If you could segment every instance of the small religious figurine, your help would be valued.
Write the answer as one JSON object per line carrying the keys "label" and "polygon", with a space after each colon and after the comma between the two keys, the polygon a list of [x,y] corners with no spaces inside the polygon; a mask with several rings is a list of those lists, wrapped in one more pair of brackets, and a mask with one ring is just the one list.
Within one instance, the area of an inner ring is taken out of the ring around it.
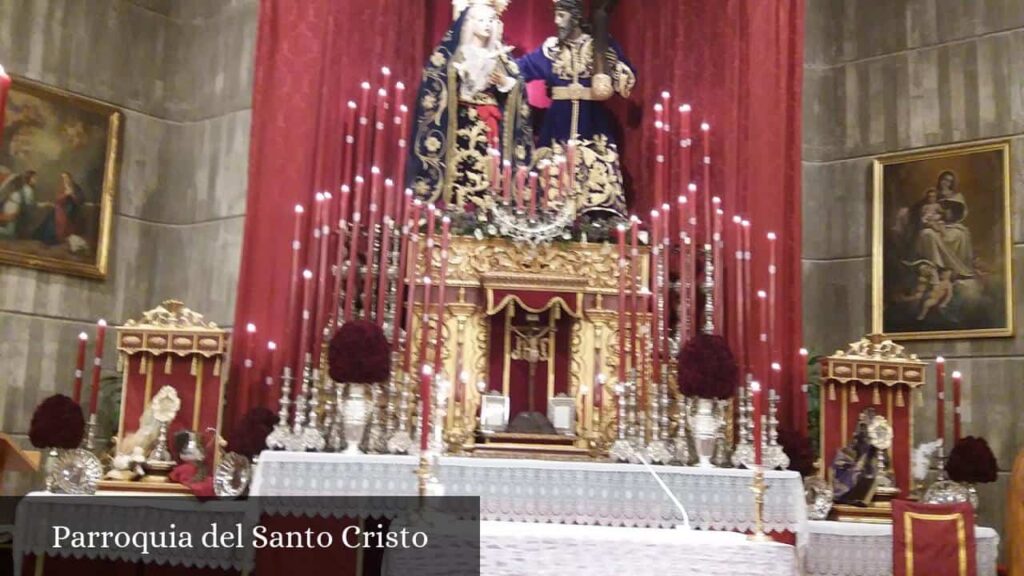
{"label": "small religious figurine", "polygon": [[875,414],[874,409],[869,408],[860,415],[857,430],[851,442],[839,451],[832,464],[834,479],[833,486],[835,503],[869,506],[873,501],[890,500],[899,494],[891,475],[888,464],[888,453],[892,444],[892,428],[885,418]]}
{"label": "small religious figurine", "polygon": [[636,73],[619,46],[607,35],[607,15],[615,0],[598,0],[593,7],[594,35],[584,28],[584,0],[554,0],[554,7],[558,35],[547,39],[541,47],[519,59],[518,64],[525,82],[542,80],[547,84],[553,103],[545,115],[538,142],[537,159],[565,157],[568,142],[576,141],[575,170],[576,184],[581,213],[598,212],[622,216],[626,210],[620,161],[613,135],[610,115],[601,102],[616,94],[628,98],[636,83]]}
{"label": "small religious figurine", "polygon": [[529,106],[526,99],[525,85],[515,62],[509,55],[511,48],[502,43],[503,30],[500,16],[507,6],[509,0],[454,0],[457,19],[428,59],[418,95],[408,167],[408,185],[419,199],[461,209],[471,206],[487,208],[493,200],[491,192],[495,187],[493,150],[514,169],[529,162],[533,149]]}

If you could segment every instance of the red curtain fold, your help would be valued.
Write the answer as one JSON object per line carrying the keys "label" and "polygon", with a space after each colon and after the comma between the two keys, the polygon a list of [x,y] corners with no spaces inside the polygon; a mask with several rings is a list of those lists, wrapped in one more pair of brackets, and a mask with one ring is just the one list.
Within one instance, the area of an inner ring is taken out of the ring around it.
{"label": "red curtain fold", "polygon": [[[342,137],[342,109],[349,100],[358,100],[361,81],[368,80],[378,87],[381,65],[392,68],[392,81],[405,80],[412,94],[428,49],[427,34],[445,3],[441,0],[261,0],[255,66],[246,222],[234,325],[256,324],[254,374],[280,374],[287,359],[294,366],[297,327],[290,326],[287,318],[293,206],[300,203],[306,207],[305,224],[309,223],[313,198],[317,191],[338,191]],[[278,386],[267,389],[255,375],[243,384],[240,380],[246,336],[239,331],[233,350],[227,421],[248,409],[238,399],[240,386],[250,388],[249,405],[277,406]],[[272,363],[269,354],[262,352],[271,339],[280,345]],[[308,233],[303,248],[304,267],[311,269]]]}
{"label": "red curtain fold", "polygon": [[[806,430],[806,401],[797,377],[801,336],[800,199],[800,160],[803,0],[646,0],[621,3],[613,18],[612,33],[636,68],[640,82],[628,102],[618,98],[610,104],[619,120],[621,148],[631,205],[637,214],[647,214],[653,205],[653,123],[648,112],[663,89],[673,93],[673,109],[685,101],[693,106],[695,127],[705,120],[713,126],[711,188],[725,203],[727,231],[731,231],[731,215],[738,212],[752,219],[754,290],[768,288],[766,232],[779,234],[776,324],[770,338],[774,351],[771,358],[785,367],[777,383],[784,396],[781,419],[785,426]],[[255,373],[271,369],[278,375],[291,340],[286,337],[286,315],[290,253],[288,233],[294,203],[310,204],[313,193],[336,182],[341,139],[340,110],[347,100],[356,98],[360,80],[374,80],[381,65],[391,66],[394,80],[405,80],[413,95],[423,61],[452,20],[448,0],[262,0],[254,88],[249,192],[235,326],[256,323],[259,350],[269,338],[285,345],[272,368],[258,354]],[[505,38],[523,53],[554,33],[550,0],[516,0],[505,16]],[[731,288],[725,291],[726,327],[734,325],[736,308]],[[277,390],[265,390],[250,397],[267,405],[276,406]],[[236,381],[244,343],[238,340],[233,359],[232,379]],[[670,181],[669,199],[685,187],[676,174]],[[748,330],[746,341],[753,353],[759,351],[754,330]],[[734,282],[734,268],[729,258],[725,282]],[[763,353],[753,355],[753,366],[766,365]],[[247,408],[231,402],[230,413],[240,414]],[[725,256],[736,249],[727,243]],[[734,330],[729,339],[737,346]]]}

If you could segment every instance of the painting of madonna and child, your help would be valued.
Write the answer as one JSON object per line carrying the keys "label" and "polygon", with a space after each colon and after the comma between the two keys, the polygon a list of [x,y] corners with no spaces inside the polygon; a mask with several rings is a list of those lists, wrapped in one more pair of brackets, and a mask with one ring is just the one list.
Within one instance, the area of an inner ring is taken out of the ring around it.
{"label": "painting of madonna and child", "polygon": [[1011,336],[1012,332],[1012,309],[1009,152],[1009,142],[1003,141],[933,150],[882,157],[875,161],[874,330],[896,338],[919,339]]}
{"label": "painting of madonna and child", "polygon": [[105,278],[117,168],[118,133],[121,113],[109,106],[16,77],[7,99],[0,142],[0,262],[63,273],[98,278]]}

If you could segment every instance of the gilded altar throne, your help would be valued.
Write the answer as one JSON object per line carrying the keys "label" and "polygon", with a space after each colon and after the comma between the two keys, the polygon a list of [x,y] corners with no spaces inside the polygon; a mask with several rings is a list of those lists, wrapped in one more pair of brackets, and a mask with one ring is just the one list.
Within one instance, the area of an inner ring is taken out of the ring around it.
{"label": "gilded altar throne", "polygon": [[[449,253],[442,346],[442,367],[452,383],[447,400],[444,436],[450,452],[473,452],[480,455],[533,454],[555,457],[585,457],[604,450],[614,438],[615,408],[613,388],[617,366],[618,270],[617,254],[611,244],[558,243],[533,246],[502,239],[479,240],[472,237],[453,237]],[[484,395],[506,401],[508,426],[485,431],[477,424]],[[524,417],[531,413],[542,415],[550,429],[516,425],[517,419],[535,422],[541,419]],[[648,252],[640,252],[641,285],[648,283]],[[552,402],[561,407],[571,404],[570,425],[565,427],[564,410],[552,415]],[[440,249],[433,250],[431,270],[440,271]],[[430,311],[430,331],[436,336],[437,309]],[[600,405],[595,407],[595,385],[604,382]],[[416,313],[413,337],[422,331],[421,313]],[[436,286],[440,277],[431,279]]]}

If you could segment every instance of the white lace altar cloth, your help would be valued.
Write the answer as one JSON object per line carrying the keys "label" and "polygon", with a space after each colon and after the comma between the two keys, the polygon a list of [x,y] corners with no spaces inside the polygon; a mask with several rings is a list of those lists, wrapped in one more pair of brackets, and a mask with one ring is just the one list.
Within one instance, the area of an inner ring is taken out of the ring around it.
{"label": "white lace altar cloth", "polygon": [[257,518],[246,514],[254,508],[242,502],[199,502],[186,498],[160,497],[78,496],[60,495],[43,492],[27,494],[18,504],[13,549],[15,574],[21,574],[21,565],[25,555],[118,561],[133,563],[242,571],[243,567],[252,568],[252,554],[239,548],[210,548],[196,544],[191,548],[151,548],[148,555],[143,555],[135,548],[82,549],[65,546],[60,549],[53,549],[53,536],[48,527],[82,525],[82,518],[89,518],[89,525],[117,526],[119,531],[130,533],[168,530],[171,523],[176,526],[175,531],[187,531],[197,535],[207,531],[215,521],[222,526],[232,526],[238,522],[248,527]]}
{"label": "white lace altar cloth", "polygon": [[[809,540],[804,558],[807,576],[888,576],[892,574],[893,564],[892,525],[847,522],[811,521],[809,525]],[[995,530],[985,527],[976,527],[975,532],[977,547],[977,563],[979,576],[994,576],[996,572],[999,538]]]}
{"label": "white lace altar cloth", "polygon": [[[480,538],[480,574],[491,576],[620,576],[630,574],[725,576],[796,576],[798,572],[796,553],[792,546],[773,542],[761,543],[750,542],[742,533],[714,532],[499,522],[482,522]],[[477,574],[470,566],[432,565],[420,555],[394,550],[386,555],[384,574],[396,576],[415,574],[419,576]]]}
{"label": "white lace altar cloth", "polygon": [[[479,496],[482,520],[660,528],[672,528],[684,522],[681,514],[643,466],[611,463],[443,457],[435,471],[448,496]],[[408,496],[417,495],[416,456],[322,454],[324,453],[265,452],[261,455],[250,494],[264,497],[263,505],[273,509],[273,496]],[[751,531],[754,526],[754,502],[751,490],[752,473],[748,470],[659,466],[655,470],[685,507],[694,529],[709,530]],[[795,533],[801,543],[807,520],[803,486],[798,472],[766,472],[765,530]]]}

